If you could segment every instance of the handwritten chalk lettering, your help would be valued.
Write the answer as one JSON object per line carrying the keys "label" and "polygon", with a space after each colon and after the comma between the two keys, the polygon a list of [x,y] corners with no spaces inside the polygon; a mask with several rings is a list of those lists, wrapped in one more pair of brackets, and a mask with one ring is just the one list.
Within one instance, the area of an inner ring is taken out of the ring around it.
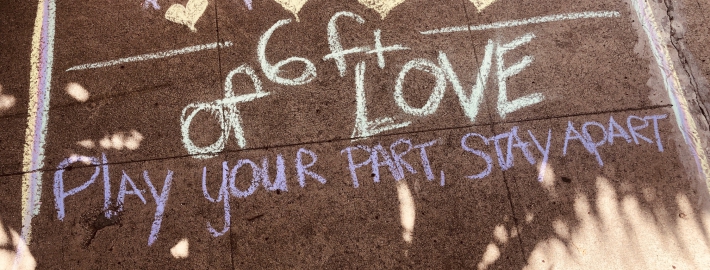
{"label": "handwritten chalk lettering", "polygon": [[[231,225],[230,195],[237,198],[246,198],[254,194],[257,190],[260,183],[268,191],[288,191],[285,168],[285,160],[282,154],[278,154],[276,158],[276,168],[277,172],[273,183],[269,178],[269,160],[266,156],[261,159],[261,166],[249,159],[242,159],[230,170],[227,160],[222,163],[222,180],[217,198],[212,197],[207,187],[207,168],[203,166],[202,183],[202,189],[203,195],[209,202],[214,203],[222,202],[224,214],[224,223],[221,231],[216,230],[208,220],[207,225],[208,232],[214,237],[218,237],[224,235],[229,229]],[[297,151],[294,164],[298,178],[299,185],[303,188],[305,185],[306,176],[313,178],[322,184],[326,184],[327,180],[322,176],[311,169],[316,163],[318,158],[316,153],[305,148],[302,148]],[[236,178],[241,168],[247,165],[251,170],[251,178],[249,186],[246,190],[241,190],[237,187]],[[309,156],[311,162],[305,163],[305,156]]]}
{"label": "handwritten chalk lettering", "polygon": [[[497,106],[499,115],[504,119],[509,114],[529,106],[542,102],[545,97],[540,93],[534,93],[509,101],[507,86],[507,80],[521,72],[533,62],[533,56],[524,56],[523,59],[509,67],[505,67],[504,56],[511,51],[530,42],[536,36],[530,32],[508,43],[495,42],[490,39],[485,49],[484,59],[477,73],[475,82],[472,86],[470,93],[466,93],[446,54],[440,51],[438,57],[438,63],[425,59],[420,58],[409,61],[402,67],[395,84],[394,98],[395,102],[402,111],[408,114],[419,117],[430,116],[436,112],[443,97],[448,84],[450,81],[465,114],[473,124],[477,116],[491,69],[494,53],[497,64],[498,98]],[[360,62],[355,66],[356,95],[357,105],[355,127],[352,137],[368,137],[386,131],[409,126],[411,121],[397,123],[391,117],[379,118],[374,121],[368,121],[364,88],[364,83],[365,62]],[[407,74],[413,69],[422,71],[432,74],[436,79],[436,84],[425,105],[420,108],[411,107],[404,98],[404,81]],[[335,60],[340,72],[343,77],[345,73],[345,62],[343,54],[335,54],[329,57],[341,57]],[[338,53],[344,52],[337,42],[336,49]],[[364,47],[356,50],[364,50]]]}
{"label": "handwritten chalk lettering", "polygon": [[355,69],[356,107],[355,127],[351,137],[353,138],[364,137],[364,138],[372,136],[385,131],[409,126],[412,123],[408,121],[406,122],[396,123],[393,118],[387,117],[377,118],[373,121],[368,120],[364,83],[366,65],[364,61],[359,63],[358,63]]}
{"label": "handwritten chalk lettering", "polygon": [[152,195],[156,203],[156,210],[149,237],[148,244],[150,246],[154,243],[157,238],[160,229],[165,208],[165,206],[167,203],[169,193],[172,183],[172,178],[173,172],[168,169],[166,177],[163,184],[163,187],[160,194],[158,194],[156,188],[152,183],[149,177],[148,171],[143,171],[143,176],[146,183],[149,187]]}
{"label": "handwritten chalk lettering", "polygon": [[[54,184],[55,206],[57,210],[57,217],[61,222],[65,217],[65,202],[66,198],[84,190],[93,184],[100,173],[103,173],[104,185],[104,212],[107,218],[111,218],[124,210],[125,195],[135,195],[146,205],[146,201],[143,195],[144,191],[138,188],[125,171],[122,171],[122,175],[117,196],[117,211],[110,210],[111,206],[111,200],[110,177],[108,173],[108,161],[105,154],[101,154],[103,163],[99,163],[98,159],[93,157],[79,156],[73,156],[62,161],[57,168],[54,178]],[[153,244],[157,238],[162,222],[163,215],[172,183],[172,178],[173,172],[168,170],[160,195],[157,190],[149,178],[148,171],[143,171],[143,178],[151,193],[156,203],[156,210],[148,241],[149,246]],[[77,162],[81,162],[95,167],[95,171],[88,181],[79,186],[65,192],[64,181],[64,173],[70,165]],[[130,192],[127,188],[127,183],[131,188]]]}
{"label": "handwritten chalk lettering", "polygon": [[347,67],[345,56],[351,54],[359,53],[376,54],[378,65],[382,70],[386,65],[384,56],[384,52],[388,52],[404,50],[409,50],[410,48],[397,44],[389,46],[383,46],[381,38],[381,29],[374,30],[374,49],[372,49],[368,46],[355,47],[344,50],[340,41],[340,36],[337,27],[337,22],[339,18],[343,16],[351,18],[360,24],[364,24],[365,20],[359,15],[346,11],[341,11],[333,15],[330,19],[327,28],[328,42],[331,53],[323,57],[323,61],[334,60],[337,68],[341,77],[344,77],[346,73]]}
{"label": "handwritten chalk lettering", "polygon": [[487,176],[491,173],[493,165],[493,161],[491,157],[486,153],[480,150],[477,150],[469,147],[467,142],[470,137],[477,137],[481,139],[485,145],[489,145],[490,140],[486,137],[480,134],[476,133],[469,133],[462,137],[461,141],[461,145],[464,150],[480,157],[483,158],[486,163],[486,168],[478,174],[471,175],[466,177],[470,179],[481,179]]}
{"label": "handwritten chalk lettering", "polygon": [[[406,63],[403,67],[396,81],[394,95],[395,103],[406,113],[418,116],[427,116],[433,114],[437,109],[443,97],[447,82],[446,81],[446,76],[443,70],[430,60],[424,59],[415,59]],[[425,105],[421,108],[414,108],[409,105],[404,98],[403,91],[405,77],[412,68],[432,74],[436,79],[436,84],[430,96]]]}
{"label": "handwritten chalk lettering", "polygon": [[[190,104],[183,109],[181,119],[181,130],[183,143],[189,154],[202,159],[213,157],[219,152],[223,150],[229,137],[230,133],[234,132],[234,136],[239,146],[243,148],[246,146],[246,141],[241,123],[240,112],[236,105],[239,103],[249,102],[269,95],[270,93],[263,91],[261,81],[252,68],[246,65],[243,65],[229,72],[225,81],[224,92],[224,99],[218,100],[208,103],[194,103]],[[217,118],[222,131],[217,141],[210,145],[203,147],[196,146],[190,137],[190,127],[195,116],[202,111],[209,113]],[[252,80],[255,92],[249,94],[235,95],[232,80],[236,74],[246,74]]]}
{"label": "handwritten chalk lettering", "polygon": [[[305,182],[306,176],[310,176],[310,177],[315,179],[322,184],[326,184],[326,179],[318,174],[308,169],[309,168],[314,166],[317,160],[317,155],[313,152],[304,148],[298,150],[296,159],[295,163],[297,168],[298,180],[301,187],[305,187]],[[303,163],[303,154],[310,156],[311,162],[305,165]]]}
{"label": "handwritten chalk lettering", "polygon": [[[257,55],[262,69],[266,77],[273,82],[284,85],[293,86],[306,84],[312,81],[316,76],[316,68],[314,64],[307,59],[300,57],[292,57],[278,62],[274,65],[272,65],[267,61],[266,52],[266,48],[269,40],[276,29],[288,24],[293,20],[290,19],[285,19],[277,22],[262,35],[258,43]],[[280,70],[283,66],[296,62],[301,62],[306,66],[301,76],[292,79],[284,78],[279,76]]]}
{"label": "handwritten chalk lettering", "polygon": [[543,178],[546,172],[548,159],[549,159],[550,150],[550,146],[552,134],[552,130],[550,129],[549,128],[547,139],[546,146],[543,148],[539,142],[530,130],[528,130],[528,133],[531,138],[535,144],[538,150],[543,156],[542,161],[540,166],[540,170],[538,176],[538,181],[541,182],[543,181]]}
{"label": "handwritten chalk lettering", "polygon": [[[54,176],[54,185],[55,206],[57,210],[57,217],[59,220],[63,220],[65,216],[65,200],[66,198],[86,189],[89,186],[94,183],[100,172],[99,163],[98,159],[92,157],[80,156],[72,156],[62,161],[58,166]],[[68,191],[65,191],[64,184],[64,172],[69,166],[77,162],[87,163],[91,165],[96,165],[95,171],[89,179],[80,186],[73,188]]]}
{"label": "handwritten chalk lettering", "polygon": [[[566,156],[569,142],[575,140],[579,141],[590,154],[594,155],[596,160],[600,166],[604,165],[602,158],[597,149],[607,143],[613,146],[613,137],[619,137],[624,138],[627,143],[631,143],[632,139],[635,144],[640,145],[639,139],[650,144],[654,144],[653,140],[640,133],[643,130],[649,127],[649,121],[653,122],[653,135],[655,139],[655,143],[659,152],[663,152],[664,150],[661,140],[658,125],[658,120],[667,119],[667,114],[656,115],[641,117],[632,115],[628,116],[626,123],[627,123],[628,132],[611,117],[607,126],[593,121],[587,122],[582,125],[582,133],[578,132],[571,120],[568,123],[563,150],[563,156]],[[589,131],[589,126],[595,126],[602,129],[603,137],[596,140],[591,135]]]}
{"label": "handwritten chalk lettering", "polygon": [[531,64],[533,60],[533,56],[525,56],[517,63],[507,68],[504,67],[504,54],[531,41],[536,36],[530,32],[508,43],[504,44],[499,43],[496,47],[496,56],[499,91],[497,105],[499,114],[504,120],[507,115],[524,107],[530,106],[541,102],[544,98],[542,94],[538,93],[531,94],[511,101],[508,99],[507,90],[507,79],[519,73],[525,68]]}
{"label": "handwritten chalk lettering", "polygon": [[[428,180],[432,181],[434,178],[427,153],[426,148],[435,144],[437,140],[432,141],[422,144],[416,145],[412,145],[411,141],[404,139],[400,139],[390,145],[389,152],[379,143],[371,147],[362,145],[351,146],[341,150],[341,154],[347,153],[348,165],[353,183],[354,188],[359,188],[359,182],[356,171],[359,168],[369,165],[371,166],[372,175],[374,183],[380,183],[380,172],[379,168],[386,166],[389,170],[393,178],[397,181],[404,179],[404,169],[413,174],[417,173],[408,161],[403,158],[414,149],[419,149],[422,165]],[[358,163],[354,162],[353,151],[358,150],[365,151],[368,155],[367,160]],[[406,151],[402,152],[397,152],[397,146],[405,143],[408,147]],[[444,186],[444,174],[442,170],[441,175],[442,179],[440,183]]]}
{"label": "handwritten chalk lettering", "polygon": [[228,177],[229,169],[226,161],[224,161],[222,165],[223,165],[223,170],[222,182],[219,190],[217,199],[212,198],[209,193],[206,182],[207,174],[207,168],[203,166],[202,188],[203,194],[206,199],[211,202],[214,203],[222,201],[223,203],[224,217],[224,221],[223,230],[218,231],[214,228],[208,220],[207,225],[208,230],[213,237],[217,237],[222,235],[226,233],[231,226],[231,219],[229,197],[229,179]]}

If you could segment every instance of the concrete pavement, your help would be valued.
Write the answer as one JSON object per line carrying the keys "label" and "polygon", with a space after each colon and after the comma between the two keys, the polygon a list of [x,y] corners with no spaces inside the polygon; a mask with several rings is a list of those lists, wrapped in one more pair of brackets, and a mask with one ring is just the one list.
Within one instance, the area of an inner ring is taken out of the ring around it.
{"label": "concrete pavement", "polygon": [[224,1],[202,0],[176,1],[63,2],[43,0],[36,2],[8,3],[0,12],[0,218],[0,263],[7,269],[216,269],[291,268],[584,269],[703,269],[710,265],[710,204],[708,190],[708,57],[703,3],[690,1],[509,1],[505,0],[397,1]]}

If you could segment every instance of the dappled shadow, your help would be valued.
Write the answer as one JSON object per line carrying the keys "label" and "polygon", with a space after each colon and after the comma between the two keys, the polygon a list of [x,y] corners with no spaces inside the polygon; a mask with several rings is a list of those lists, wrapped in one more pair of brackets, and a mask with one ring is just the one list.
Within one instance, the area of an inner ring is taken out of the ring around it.
{"label": "dappled shadow", "polygon": [[679,215],[657,203],[656,191],[649,188],[645,189],[643,198],[630,195],[619,196],[609,180],[599,176],[596,180],[596,198],[589,198],[585,193],[576,193],[573,205],[576,220],[555,219],[549,226],[554,229],[555,235],[539,241],[528,258],[528,269],[548,268],[563,269],[610,269],[614,268],[633,269],[655,269],[659,268],[698,269],[710,264],[710,250],[707,239],[707,233],[710,228],[710,213],[704,211],[696,212],[685,194],[677,194],[674,208],[678,207]]}
{"label": "dappled shadow", "polygon": [[18,270],[35,269],[36,265],[36,262],[30,251],[25,243],[21,238],[17,231],[10,228],[3,223],[2,219],[0,219],[0,270]]}

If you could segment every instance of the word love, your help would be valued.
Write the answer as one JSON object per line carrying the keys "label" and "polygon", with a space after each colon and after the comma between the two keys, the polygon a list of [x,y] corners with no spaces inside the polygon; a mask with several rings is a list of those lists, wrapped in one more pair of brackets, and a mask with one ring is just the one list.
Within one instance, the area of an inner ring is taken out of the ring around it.
{"label": "word love", "polygon": [[[393,98],[398,107],[406,114],[417,117],[425,117],[436,113],[449,83],[459,100],[460,105],[470,122],[474,123],[477,116],[490,75],[496,73],[498,89],[497,112],[504,119],[508,114],[543,101],[545,97],[540,93],[533,93],[511,100],[508,95],[507,84],[508,79],[521,72],[533,62],[533,56],[523,56],[521,60],[509,66],[505,64],[504,60],[509,52],[532,41],[536,35],[529,33],[507,42],[489,40],[479,70],[473,74],[475,82],[469,91],[465,90],[446,53],[439,51],[436,61],[423,58],[414,59],[404,64],[395,82]],[[187,151],[196,158],[210,158],[221,152],[232,134],[240,148],[246,147],[247,141],[244,136],[238,104],[269,96],[268,92],[263,90],[261,79],[249,65],[244,64],[230,72],[227,76],[224,87],[224,98],[216,101],[192,103],[183,109],[181,119],[181,129],[183,144]],[[341,77],[345,77],[348,68],[346,56],[357,54],[375,55],[379,68],[383,70],[386,66],[385,54],[411,49],[399,44],[383,46],[380,29],[374,30],[374,46],[360,46],[347,49],[343,47],[337,25],[343,19],[349,19],[359,24],[364,24],[365,20],[360,16],[351,12],[344,11],[333,14],[327,26],[328,41],[330,53],[323,57],[323,61],[333,61]],[[291,23],[290,18],[276,22],[260,37],[257,47],[257,56],[261,69],[268,80],[274,83],[289,86],[307,85],[317,77],[316,65],[310,60],[300,57],[291,57],[272,65],[267,59],[266,49],[273,32]],[[411,125],[412,121],[398,121],[391,117],[368,118],[365,91],[366,66],[363,60],[355,65],[355,93],[356,105],[353,138],[369,137],[382,132]],[[425,105],[418,107],[411,106],[406,100],[404,87],[407,76],[413,69],[432,75],[437,81]],[[222,132],[215,142],[206,146],[197,146],[190,137],[190,128],[194,119],[201,112],[208,113],[216,117]],[[235,95],[233,88],[233,78],[238,74],[247,75],[252,82],[254,93]],[[303,67],[299,77],[289,78],[281,76],[283,66],[292,64]]]}

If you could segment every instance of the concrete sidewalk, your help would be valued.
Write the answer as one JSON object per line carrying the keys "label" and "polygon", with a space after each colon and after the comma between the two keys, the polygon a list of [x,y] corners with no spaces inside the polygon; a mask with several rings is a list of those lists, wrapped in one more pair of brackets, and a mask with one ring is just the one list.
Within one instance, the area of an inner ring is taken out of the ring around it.
{"label": "concrete sidewalk", "polygon": [[709,36],[703,13],[710,4],[685,0],[643,1],[375,0],[344,1],[268,0],[141,0],[102,2],[40,0],[4,4],[0,18],[0,269],[371,269],[376,268],[469,269],[706,269],[710,264],[710,211],[708,149],[710,50],[704,46]]}

